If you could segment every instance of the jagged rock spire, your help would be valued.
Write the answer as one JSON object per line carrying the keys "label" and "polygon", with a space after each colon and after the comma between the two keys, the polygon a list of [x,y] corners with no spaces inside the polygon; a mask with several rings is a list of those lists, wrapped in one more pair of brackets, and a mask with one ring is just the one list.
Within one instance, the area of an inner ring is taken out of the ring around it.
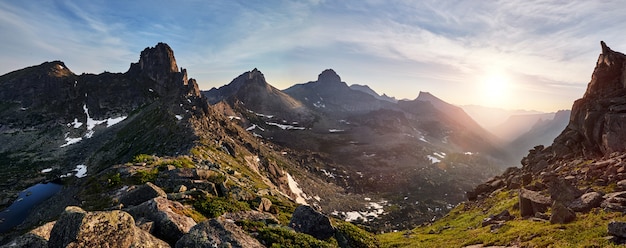
{"label": "jagged rock spire", "polygon": [[338,74],[332,69],[327,69],[322,72],[322,73],[318,75],[318,82],[323,83],[341,83],[341,80]]}
{"label": "jagged rock spire", "polygon": [[587,89],[583,97],[574,102],[569,123],[565,130],[556,138],[551,148],[556,156],[563,157],[581,154],[588,157],[607,156],[614,152],[626,152],[626,115],[626,91],[624,83],[626,78],[626,55],[612,50],[604,42],[600,41],[602,52],[599,57]]}

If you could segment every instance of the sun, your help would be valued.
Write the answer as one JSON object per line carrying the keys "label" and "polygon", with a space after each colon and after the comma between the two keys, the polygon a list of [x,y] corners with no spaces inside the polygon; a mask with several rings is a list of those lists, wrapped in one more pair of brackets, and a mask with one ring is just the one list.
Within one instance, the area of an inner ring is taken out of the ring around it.
{"label": "sun", "polygon": [[484,103],[485,104],[493,106],[501,106],[505,105],[508,100],[510,96],[510,81],[508,77],[502,73],[491,73],[485,77],[482,81],[482,85],[480,90],[480,94]]}

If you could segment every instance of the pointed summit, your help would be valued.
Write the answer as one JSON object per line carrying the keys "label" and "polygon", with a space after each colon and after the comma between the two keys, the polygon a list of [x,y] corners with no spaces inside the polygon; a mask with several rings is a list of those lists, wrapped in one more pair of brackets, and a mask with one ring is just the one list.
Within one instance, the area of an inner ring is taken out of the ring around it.
{"label": "pointed summit", "polygon": [[158,43],[155,47],[151,48],[146,48],[141,52],[140,59],[138,63],[140,68],[145,71],[158,71],[177,72],[179,71],[174,57],[174,53],[172,49],[165,43]]}
{"label": "pointed summit", "polygon": [[316,80],[320,83],[341,83],[341,80],[338,74],[332,69],[325,69],[320,75],[319,73],[318,80]]}
{"label": "pointed summit", "polygon": [[601,40],[601,51],[586,92],[582,98],[575,101],[573,105],[569,124],[566,128],[555,140],[551,148],[560,156],[579,154],[589,157],[599,156],[603,155],[607,156],[614,152],[626,152],[626,144],[622,141],[626,140],[626,129],[623,125],[626,93],[626,55],[612,50]]}

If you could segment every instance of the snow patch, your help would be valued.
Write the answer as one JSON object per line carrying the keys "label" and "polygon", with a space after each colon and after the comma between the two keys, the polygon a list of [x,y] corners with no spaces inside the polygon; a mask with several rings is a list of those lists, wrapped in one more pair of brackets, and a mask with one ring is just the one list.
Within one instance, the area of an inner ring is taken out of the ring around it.
{"label": "snow patch", "polygon": [[440,159],[436,157],[431,155],[427,155],[427,157],[431,162],[433,164],[441,162],[441,160]]}
{"label": "snow patch", "polygon": [[419,140],[427,143],[431,143],[425,139],[425,136],[420,136]]}
{"label": "snow patch", "polygon": [[77,165],[75,169],[73,170],[77,173],[74,175],[78,178],[82,178],[86,176],[87,172],[87,166],[85,165]]}
{"label": "snow patch", "polygon": [[177,120],[181,120],[184,118],[180,115],[175,115],[175,116]]}
{"label": "snow patch", "polygon": [[257,113],[255,113],[257,116],[266,118],[270,119],[274,117],[273,115],[268,115]]}
{"label": "snow patch", "polygon": [[338,129],[329,129],[328,131],[331,133],[336,133],[343,132],[346,130]]}
{"label": "snow patch", "polygon": [[78,121],[78,117],[77,119],[76,117],[72,123],[68,123],[67,125],[68,127],[73,126],[75,128],[80,128],[83,124],[83,123]]}
{"label": "snow patch", "polygon": [[279,127],[280,128],[284,130],[305,130],[305,127],[298,127],[290,125],[281,124],[272,122],[267,122],[266,124],[273,126]]}
{"label": "snow patch", "polygon": [[295,198],[296,203],[298,203],[304,205],[308,205],[305,198],[307,198],[306,194],[305,194],[299,186],[298,184],[289,173],[286,173],[288,177],[288,185],[291,191],[296,195],[296,200]]}
{"label": "snow patch", "polygon": [[119,123],[127,118],[127,116],[119,116],[121,117],[111,118],[110,118],[106,120],[107,126],[107,128]]}
{"label": "snow patch", "polygon": [[326,107],[325,104],[320,101],[318,101],[312,104],[317,108],[324,108]]}
{"label": "snow patch", "polygon": [[50,168],[46,168],[46,169],[41,170],[41,173],[48,173],[52,171],[54,169]]}
{"label": "snow patch", "polygon": [[468,155],[472,155],[475,153],[471,152],[466,152],[463,154]]}
{"label": "snow patch", "polygon": [[444,157],[445,159],[446,153],[442,152],[438,153],[439,152],[436,152],[432,154],[443,159]]}
{"label": "snow patch", "polygon": [[77,143],[81,141],[82,141],[82,137],[74,138],[69,137],[69,132],[65,134],[65,141],[67,142],[60,146],[61,148],[64,147]]}
{"label": "snow patch", "polygon": [[232,119],[241,120],[241,118],[237,116],[228,116],[229,120],[234,120]]}
{"label": "snow patch", "polygon": [[333,174],[334,173],[329,172],[324,169],[320,169],[320,171],[322,171],[327,177],[331,178],[335,178],[337,176]]}
{"label": "snow patch", "polygon": [[[367,210],[363,211],[355,211],[343,212],[344,220],[349,222],[354,221],[361,219],[363,222],[367,222],[384,214],[384,205],[388,205],[388,202],[384,200],[379,202],[370,202],[365,205]],[[331,214],[339,217],[339,212],[335,211],[334,210]]]}
{"label": "snow patch", "polygon": [[149,92],[154,92],[154,90],[150,88],[149,90],[148,88]]}
{"label": "snow patch", "polygon": [[262,128],[261,127],[256,125],[257,124],[253,124],[253,125],[247,128],[246,127],[246,131],[250,131],[254,130],[258,128],[259,130],[264,132],[266,130]]}

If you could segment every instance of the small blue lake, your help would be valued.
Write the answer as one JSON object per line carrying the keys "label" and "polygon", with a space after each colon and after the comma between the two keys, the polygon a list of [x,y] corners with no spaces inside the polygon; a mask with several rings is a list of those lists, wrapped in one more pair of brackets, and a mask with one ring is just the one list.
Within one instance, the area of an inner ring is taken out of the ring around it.
{"label": "small blue lake", "polygon": [[4,233],[23,222],[29,214],[29,213],[34,206],[49,198],[63,188],[61,184],[49,183],[41,184],[41,183],[30,187],[20,193],[17,199],[7,208],[0,213],[0,233]]}

